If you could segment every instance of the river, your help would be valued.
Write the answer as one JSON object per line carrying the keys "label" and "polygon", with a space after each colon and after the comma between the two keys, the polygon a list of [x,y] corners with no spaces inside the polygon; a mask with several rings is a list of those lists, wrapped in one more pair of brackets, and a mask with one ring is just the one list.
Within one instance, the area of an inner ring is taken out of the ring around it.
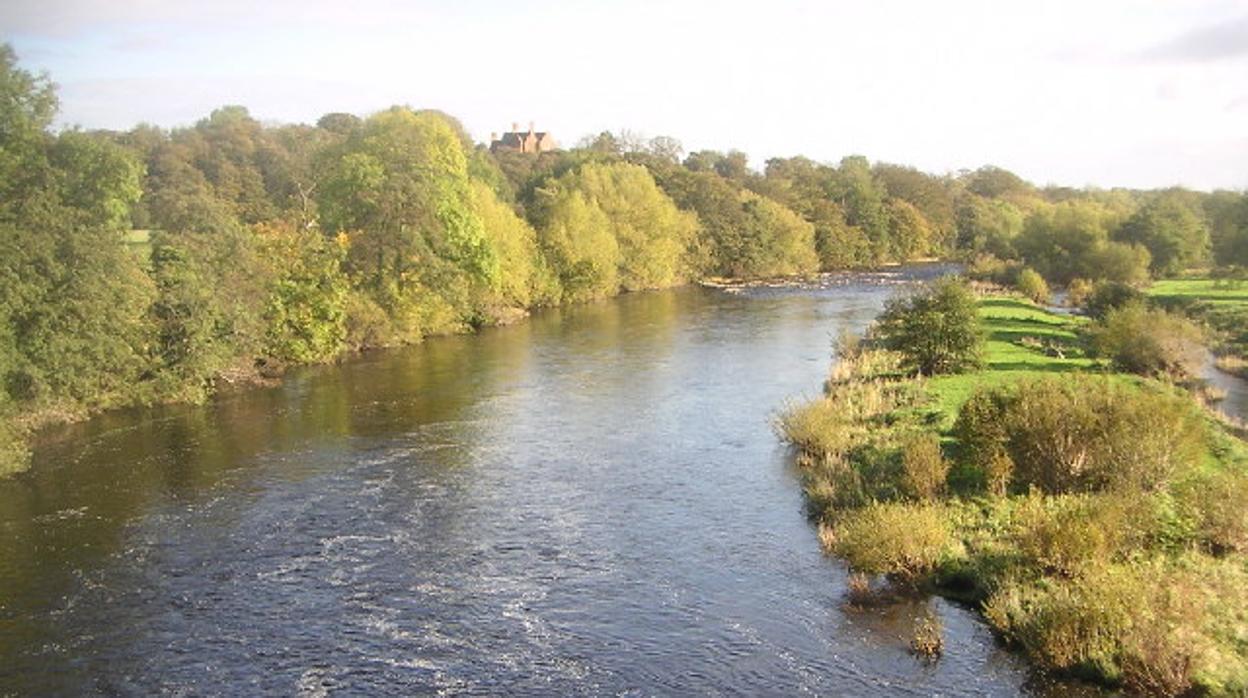
{"label": "river", "polygon": [[[0,694],[221,695],[496,693],[541,695],[626,694],[1003,695],[1068,691],[1032,678],[1021,659],[999,648],[972,611],[935,599],[862,610],[845,605],[845,567],[821,554],[791,460],[768,423],[787,400],[818,391],[838,328],[864,328],[899,282],[935,274],[937,267],[827,278],[821,287],[724,291],[696,288],[631,295],[607,302],[544,312],[524,323],[294,372],[281,386],[225,396],[208,405],[114,412],[42,436],[30,472],[0,484]],[[946,655],[935,663],[920,662],[906,651],[913,624],[926,612],[940,615]]]}

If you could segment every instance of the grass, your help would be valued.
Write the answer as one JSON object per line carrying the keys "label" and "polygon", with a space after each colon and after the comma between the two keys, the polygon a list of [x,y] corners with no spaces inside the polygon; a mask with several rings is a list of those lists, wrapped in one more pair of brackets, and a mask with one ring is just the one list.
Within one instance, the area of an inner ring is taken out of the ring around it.
{"label": "grass", "polygon": [[1161,300],[1199,300],[1215,305],[1231,305],[1248,307],[1248,281],[1238,281],[1205,277],[1189,277],[1185,278],[1158,280],[1148,290],[1146,295]]}
{"label": "grass", "polygon": [[[905,589],[926,589],[978,605],[1000,637],[1044,667],[1145,694],[1248,693],[1248,513],[1241,504],[1248,495],[1248,449],[1174,385],[1117,372],[1082,352],[1078,334],[1085,319],[1052,313],[1021,299],[995,296],[979,299],[979,315],[985,338],[981,371],[925,378],[902,375],[898,356],[875,349],[851,348],[831,372],[823,398],[790,408],[776,423],[781,434],[800,449],[805,490],[825,548],[846,559],[855,575],[850,598],[872,596],[872,577]],[[1015,486],[1000,491],[973,475],[996,467],[998,455],[983,463],[968,463],[952,428],[962,407],[978,389],[1019,385],[1011,390],[1027,406],[1009,426],[1044,450],[1009,452],[1019,459],[1003,471]],[[1103,480],[1070,480],[1072,488],[1024,492],[1021,466],[1050,468],[1083,462],[1111,476]],[[1065,402],[1054,402],[1054,391],[1019,390],[1049,376],[1082,376]],[[926,482],[946,468],[937,455],[915,447],[938,437],[953,465],[944,484]],[[1164,433],[1178,434],[1176,423],[1194,424],[1192,450],[1168,449]],[[1162,471],[1158,480],[1131,479],[1127,474]],[[1238,302],[1232,290],[1222,302]],[[1177,467],[1149,470],[1167,462]]]}
{"label": "grass", "polygon": [[[1023,379],[1043,377],[1053,374],[1102,370],[1105,364],[1087,357],[1079,345],[1077,330],[1087,320],[1081,317],[1060,315],[1040,308],[1027,301],[1012,297],[991,296],[979,300],[980,316],[986,339],[984,350],[985,369],[973,373],[933,377],[927,380],[924,387],[932,400],[932,410],[939,415],[941,425],[946,429],[951,426],[960,408],[976,389],[986,386],[1003,386]],[[1116,376],[1115,380],[1137,382],[1132,376]]]}

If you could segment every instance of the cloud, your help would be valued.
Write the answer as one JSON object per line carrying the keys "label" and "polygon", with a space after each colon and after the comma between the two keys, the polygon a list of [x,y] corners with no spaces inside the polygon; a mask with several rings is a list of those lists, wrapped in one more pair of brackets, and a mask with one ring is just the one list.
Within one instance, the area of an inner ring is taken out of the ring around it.
{"label": "cloud", "polygon": [[1179,61],[1184,62],[1208,62],[1248,56],[1248,15],[1240,18],[1190,30],[1175,38],[1152,47],[1143,52],[1142,57],[1147,60]]}

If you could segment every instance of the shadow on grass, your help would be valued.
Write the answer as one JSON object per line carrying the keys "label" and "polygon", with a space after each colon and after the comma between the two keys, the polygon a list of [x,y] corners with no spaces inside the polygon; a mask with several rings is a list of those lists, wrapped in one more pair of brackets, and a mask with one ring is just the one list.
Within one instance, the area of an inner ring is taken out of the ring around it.
{"label": "shadow on grass", "polygon": [[1044,356],[1045,361],[1033,363],[1025,362],[997,362],[989,361],[987,365],[988,369],[994,371],[1013,371],[1059,373],[1071,373],[1080,371],[1082,367],[1069,362],[1069,358],[1065,360]]}
{"label": "shadow on grass", "polygon": [[1036,311],[1040,311],[1040,309],[1029,303],[1020,300],[1005,298],[990,298],[986,299],[981,299],[978,304],[982,307],[1020,309],[1021,310]]}
{"label": "shadow on grass", "polygon": [[1033,332],[1014,330],[1001,329],[990,332],[989,339],[994,341],[1005,342],[1025,347],[1020,341],[1030,338],[1060,346],[1064,349],[1074,350],[1078,348],[1076,341],[1073,337],[1058,334],[1046,333],[1038,334]]}

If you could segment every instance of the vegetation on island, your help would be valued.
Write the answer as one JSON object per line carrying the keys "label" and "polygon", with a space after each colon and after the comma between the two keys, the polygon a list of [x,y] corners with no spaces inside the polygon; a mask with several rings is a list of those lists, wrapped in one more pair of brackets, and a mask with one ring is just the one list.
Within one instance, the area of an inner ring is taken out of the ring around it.
{"label": "vegetation on island", "polygon": [[[945,279],[893,302],[865,339],[842,339],[822,398],[787,409],[777,420],[780,433],[799,448],[806,493],[827,550],[845,558],[856,575],[853,595],[933,590],[978,606],[999,636],[1048,669],[1147,694],[1236,693],[1248,690],[1248,595],[1248,446],[1230,433],[1235,428],[1193,398],[1191,351],[1200,331],[1190,320],[1129,297],[1097,318],[1054,314],[1021,295],[977,294],[962,280]],[[940,331],[914,333],[911,327],[937,327]]]}

